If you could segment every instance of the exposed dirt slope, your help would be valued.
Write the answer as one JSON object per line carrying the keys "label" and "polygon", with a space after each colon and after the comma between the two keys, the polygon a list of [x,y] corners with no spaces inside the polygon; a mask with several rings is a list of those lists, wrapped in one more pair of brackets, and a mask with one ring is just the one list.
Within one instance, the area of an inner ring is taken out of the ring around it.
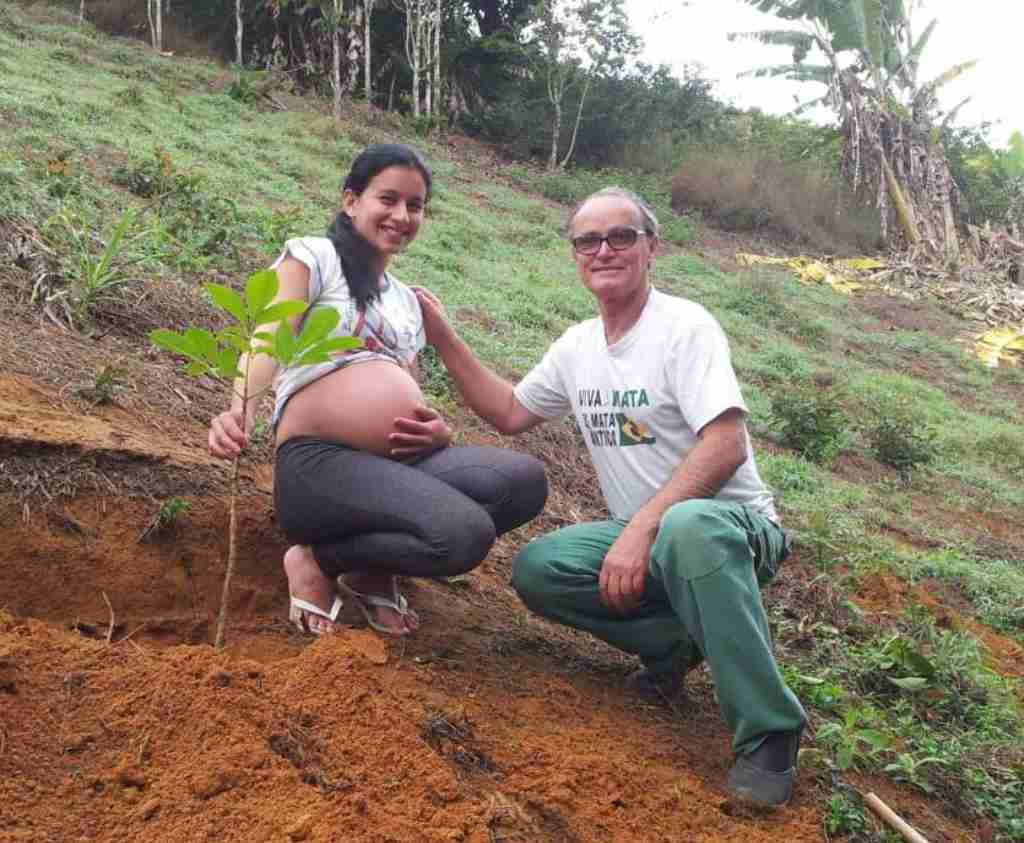
{"label": "exposed dirt slope", "polygon": [[[72,840],[561,841],[821,840],[818,786],[808,774],[793,805],[771,817],[737,814],[721,795],[731,756],[707,676],[694,679],[690,701],[674,708],[637,699],[621,687],[628,661],[599,645],[526,616],[507,586],[508,560],[527,532],[504,539],[479,571],[454,583],[407,583],[425,624],[420,634],[404,644],[387,643],[359,627],[316,643],[298,636],[281,621],[287,594],[279,563],[284,546],[273,525],[268,468],[253,471],[242,502],[241,569],[234,585],[228,649],[219,654],[206,644],[219,592],[224,546],[224,502],[218,494],[186,493],[193,507],[170,532],[140,543],[138,537],[169,490],[187,489],[187,478],[216,470],[199,448],[203,427],[182,420],[175,439],[118,407],[57,410],[59,394],[17,375],[0,379],[4,471],[35,472],[37,485],[17,484],[0,496],[0,691],[0,840]],[[938,840],[970,840],[908,793],[889,796]],[[553,457],[554,507],[534,531],[557,524],[571,478]],[[526,444],[544,457],[567,447],[537,439]],[[128,478],[148,477],[146,489],[133,488]]]}

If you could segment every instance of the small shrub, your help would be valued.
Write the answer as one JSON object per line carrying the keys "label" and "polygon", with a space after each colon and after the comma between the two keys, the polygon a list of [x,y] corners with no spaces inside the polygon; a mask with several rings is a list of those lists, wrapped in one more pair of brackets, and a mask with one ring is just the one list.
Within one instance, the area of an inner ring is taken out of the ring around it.
{"label": "small shrub", "polygon": [[937,432],[923,421],[906,398],[888,396],[876,402],[870,410],[871,420],[864,433],[873,454],[878,460],[897,469],[904,483],[909,483],[914,468],[931,463],[937,455]]}
{"label": "small shrub", "polygon": [[862,835],[867,833],[869,829],[867,818],[861,805],[853,796],[845,792],[840,791],[833,794],[827,801],[824,821],[825,829],[830,836],[836,837]]}
{"label": "small shrub", "polygon": [[164,502],[161,506],[156,516],[157,523],[159,528],[167,528],[175,524],[179,516],[187,513],[191,508],[191,503],[181,498],[173,497]]}
{"label": "small shrub", "polygon": [[96,371],[92,384],[78,386],[74,392],[81,398],[97,406],[113,404],[117,393],[125,388],[124,373],[118,366],[108,364]]}
{"label": "small shrub", "polygon": [[[141,543],[153,540],[157,537],[171,532],[175,529],[179,518],[190,511],[192,503],[177,497],[173,497],[164,501],[136,540]],[[191,574],[190,570],[186,569],[186,573]]]}
{"label": "small shrub", "polygon": [[789,350],[779,349],[766,355],[760,368],[767,371],[767,375],[771,380],[794,381],[801,381],[809,379],[812,371],[803,357]]}
{"label": "small shrub", "polygon": [[842,391],[833,387],[822,387],[814,383],[787,386],[783,391],[772,396],[771,403],[771,425],[779,431],[782,443],[792,448],[808,459],[823,464],[829,464],[840,451],[845,441],[849,424],[846,412],[841,403]]}

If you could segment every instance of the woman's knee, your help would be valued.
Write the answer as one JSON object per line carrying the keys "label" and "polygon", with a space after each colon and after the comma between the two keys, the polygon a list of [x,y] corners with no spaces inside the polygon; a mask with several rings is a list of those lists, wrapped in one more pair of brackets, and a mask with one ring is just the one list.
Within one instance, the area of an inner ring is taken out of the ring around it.
{"label": "woman's knee", "polygon": [[465,573],[474,569],[485,559],[496,539],[496,532],[494,522],[484,509],[476,505],[463,511],[453,520],[450,535],[447,540],[442,543],[446,545],[444,560],[447,575],[452,576]]}
{"label": "woman's knee", "polygon": [[508,502],[499,518],[498,533],[503,533],[529,522],[543,511],[548,495],[548,485],[546,471],[543,463],[538,459],[530,455],[516,452],[506,454],[506,459],[502,467],[502,473],[509,479]]}

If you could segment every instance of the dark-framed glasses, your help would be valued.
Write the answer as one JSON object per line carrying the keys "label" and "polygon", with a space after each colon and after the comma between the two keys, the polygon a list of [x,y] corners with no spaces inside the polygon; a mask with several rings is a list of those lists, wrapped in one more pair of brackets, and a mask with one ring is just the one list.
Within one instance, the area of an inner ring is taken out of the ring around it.
{"label": "dark-framed glasses", "polygon": [[642,229],[633,227],[617,227],[610,230],[607,234],[587,233],[571,238],[570,241],[576,253],[589,256],[596,254],[600,251],[602,243],[607,242],[610,248],[615,251],[623,251],[635,245],[639,236],[647,236],[647,232]]}

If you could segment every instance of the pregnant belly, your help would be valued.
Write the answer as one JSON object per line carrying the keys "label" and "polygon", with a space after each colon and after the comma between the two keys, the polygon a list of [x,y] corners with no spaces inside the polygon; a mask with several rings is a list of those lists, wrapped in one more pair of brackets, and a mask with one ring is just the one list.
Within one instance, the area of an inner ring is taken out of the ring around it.
{"label": "pregnant belly", "polygon": [[374,360],[350,365],[317,380],[297,392],[288,402],[278,429],[278,444],[293,436],[308,435],[342,443],[354,448],[387,456],[390,449],[388,437],[394,430],[394,419],[398,417],[414,418],[413,409],[424,401],[420,388],[408,372],[392,362]]}

